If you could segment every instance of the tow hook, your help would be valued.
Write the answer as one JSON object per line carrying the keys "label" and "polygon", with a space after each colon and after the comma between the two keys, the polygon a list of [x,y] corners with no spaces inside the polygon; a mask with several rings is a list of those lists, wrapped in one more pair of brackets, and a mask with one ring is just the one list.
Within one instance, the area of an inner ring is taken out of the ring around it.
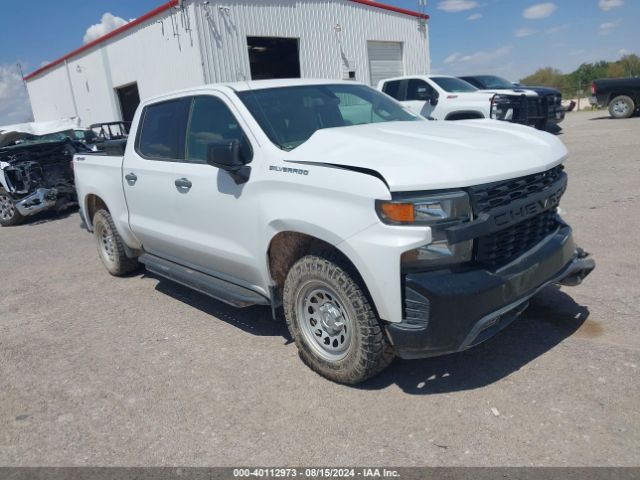
{"label": "tow hook", "polygon": [[571,264],[565,276],[559,280],[559,284],[566,286],[575,286],[580,285],[585,278],[595,269],[595,261],[591,258],[589,258],[590,254],[581,248],[576,248],[576,257]]}

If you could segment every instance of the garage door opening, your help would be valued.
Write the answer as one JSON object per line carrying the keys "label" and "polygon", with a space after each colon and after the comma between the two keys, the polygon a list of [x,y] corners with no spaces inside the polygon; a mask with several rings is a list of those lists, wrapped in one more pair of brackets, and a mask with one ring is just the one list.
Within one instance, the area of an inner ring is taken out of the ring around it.
{"label": "garage door opening", "polygon": [[125,86],[115,88],[119,102],[123,122],[132,122],[136,110],[140,102],[140,100],[137,83],[133,83]]}
{"label": "garage door opening", "polygon": [[369,41],[367,45],[368,49],[369,64],[370,70],[370,79],[371,85],[376,86],[380,80],[404,75],[404,69],[402,43],[398,42],[391,42]]}
{"label": "garage door opening", "polygon": [[251,74],[253,80],[280,78],[300,78],[299,41],[297,38],[254,37],[248,37],[247,40]]}

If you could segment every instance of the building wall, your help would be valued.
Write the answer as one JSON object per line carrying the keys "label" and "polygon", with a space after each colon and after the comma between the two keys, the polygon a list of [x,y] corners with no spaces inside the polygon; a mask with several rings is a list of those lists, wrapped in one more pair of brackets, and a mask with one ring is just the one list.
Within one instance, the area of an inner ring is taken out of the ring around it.
{"label": "building wall", "polygon": [[27,82],[27,88],[33,111],[35,121],[44,121],[77,116],[69,84],[66,64],[63,63],[47,71],[46,75],[41,75],[38,79]]}
{"label": "building wall", "polygon": [[[135,27],[114,38],[68,60],[68,77],[65,65],[60,65],[28,81],[27,86],[34,114],[35,121],[53,120],[63,117],[79,116],[83,125],[87,126],[93,123],[120,120],[121,114],[115,89],[137,81],[140,98],[152,97],[169,91],[203,84],[204,80],[197,34],[193,22],[193,4],[187,11],[192,25],[191,32],[188,24],[183,22],[182,14],[173,9]],[[70,84],[73,88],[73,99],[71,95]]]}
{"label": "building wall", "polygon": [[369,68],[367,54],[367,40],[403,42],[405,74],[429,73],[428,25],[420,29],[417,18],[344,0],[229,0],[225,2],[194,0],[189,2],[184,14],[172,8],[108,40],[29,80],[27,85],[36,122],[66,117],[79,116],[83,125],[122,119],[115,88],[137,82],[141,100],[170,91],[214,82],[243,80],[251,78],[246,36],[270,36],[299,38],[301,75],[308,78],[342,78],[348,70],[356,70],[356,80],[369,84]]}
{"label": "building wall", "polygon": [[332,78],[341,79],[348,70],[356,70],[356,80],[369,84],[369,69],[367,51],[367,40],[403,42],[405,74],[428,73],[430,69],[428,27],[419,28],[417,18],[344,0],[239,0],[231,2],[210,1],[208,6],[201,0],[195,4],[196,19],[201,33],[206,82],[246,80],[251,78],[246,36],[271,36],[299,38],[301,73],[304,78]]}

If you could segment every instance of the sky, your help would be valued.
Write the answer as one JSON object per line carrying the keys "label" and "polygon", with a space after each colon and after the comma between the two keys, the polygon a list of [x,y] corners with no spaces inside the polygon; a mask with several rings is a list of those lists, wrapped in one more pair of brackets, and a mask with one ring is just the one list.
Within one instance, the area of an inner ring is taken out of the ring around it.
{"label": "sky", "polygon": [[[460,75],[467,74],[494,73],[516,81],[542,67],[551,66],[566,73],[572,71],[582,63],[603,60],[615,60],[625,53],[640,54],[640,31],[636,25],[640,14],[640,0],[427,0],[426,11],[430,16],[429,31],[432,73]],[[25,75],[53,60],[162,4],[165,0],[67,0],[53,3],[49,0],[3,1],[3,12],[0,18],[0,126],[30,120],[31,112],[26,91],[17,67],[19,62]],[[386,3],[414,10],[420,9],[418,0],[382,0]]]}

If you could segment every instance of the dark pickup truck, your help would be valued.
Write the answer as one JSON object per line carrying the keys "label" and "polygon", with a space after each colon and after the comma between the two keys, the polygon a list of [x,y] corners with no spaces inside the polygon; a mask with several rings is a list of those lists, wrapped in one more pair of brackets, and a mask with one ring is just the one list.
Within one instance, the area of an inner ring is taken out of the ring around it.
{"label": "dark pickup truck", "polygon": [[[512,111],[515,122],[530,125],[542,130],[547,129],[549,125],[561,123],[565,117],[565,110],[562,104],[562,95],[559,90],[546,87],[532,87],[515,84],[504,78],[493,75],[472,75],[459,77],[463,80],[473,85],[480,90],[496,93],[497,110]],[[511,97],[502,97],[506,93]],[[519,99],[514,101],[514,97]]]}
{"label": "dark pickup truck", "polygon": [[630,78],[619,78],[601,79],[595,80],[592,84],[592,96],[589,103],[603,107],[607,107],[612,118],[629,118],[640,109],[640,77],[632,77]]}

